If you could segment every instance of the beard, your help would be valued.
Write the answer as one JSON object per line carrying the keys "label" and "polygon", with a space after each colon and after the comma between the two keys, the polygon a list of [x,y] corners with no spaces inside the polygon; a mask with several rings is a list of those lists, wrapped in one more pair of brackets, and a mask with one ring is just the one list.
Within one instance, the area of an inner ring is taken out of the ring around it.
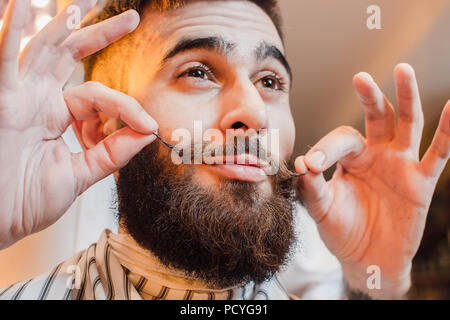
{"label": "beard", "polygon": [[189,277],[202,281],[215,288],[225,288],[252,281],[260,283],[270,278],[289,260],[295,241],[293,210],[295,194],[292,179],[287,179],[284,174],[285,170],[281,170],[275,175],[270,177],[272,184],[272,191],[269,196],[260,191],[255,183],[233,180],[221,179],[218,188],[201,186],[194,181],[195,165],[174,165],[171,161],[169,152],[155,141],[140,152],[120,171],[117,183],[118,207],[120,225],[128,232],[139,245],[153,253],[165,266],[183,271]]}

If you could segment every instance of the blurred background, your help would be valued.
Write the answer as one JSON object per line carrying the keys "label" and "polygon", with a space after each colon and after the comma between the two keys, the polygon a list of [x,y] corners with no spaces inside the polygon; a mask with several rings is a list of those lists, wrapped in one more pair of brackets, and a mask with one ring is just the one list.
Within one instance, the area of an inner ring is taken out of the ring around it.
{"label": "blurred background", "polygon": [[[400,62],[408,62],[414,67],[418,78],[425,118],[425,125],[422,143],[422,154],[430,143],[441,112],[450,95],[450,0],[340,0],[279,0],[283,18],[288,58],[293,69],[294,77],[291,104],[297,130],[295,155],[303,154],[328,132],[341,125],[350,125],[364,132],[363,111],[358,102],[352,86],[353,75],[360,71],[369,72],[389,99],[395,104],[395,92],[393,80],[393,67]],[[20,241],[11,247],[0,252],[0,289],[14,282],[48,271],[53,266],[96,241],[104,228],[117,230],[111,205],[114,194],[114,179],[110,176],[91,188],[81,196],[58,222],[49,228]],[[409,294],[409,299],[450,299],[450,165],[447,165],[437,187],[430,210],[422,243],[413,263],[413,285]],[[22,46],[52,18],[63,5],[71,2],[64,0],[32,0],[32,7],[22,42]],[[381,29],[369,30],[366,23],[370,15],[365,10],[374,3],[381,8]],[[82,151],[70,129],[63,137],[74,152]],[[82,81],[83,71],[80,66],[67,86],[78,84]],[[0,0],[0,17],[3,16],[8,0]],[[99,5],[103,4],[105,0],[99,0]]]}

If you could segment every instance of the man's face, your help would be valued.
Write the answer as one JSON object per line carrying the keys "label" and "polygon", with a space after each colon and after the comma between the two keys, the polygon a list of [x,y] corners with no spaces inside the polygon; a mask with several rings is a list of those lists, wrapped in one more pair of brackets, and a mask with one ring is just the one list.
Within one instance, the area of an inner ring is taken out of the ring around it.
{"label": "man's face", "polygon": [[[274,158],[287,159],[292,152],[295,134],[289,103],[290,76],[287,67],[283,63],[283,45],[276,29],[269,17],[261,9],[251,2],[242,1],[199,1],[190,3],[183,8],[162,13],[149,10],[144,14],[137,33],[139,46],[134,50],[129,67],[129,74],[132,79],[129,89],[129,94],[137,98],[160,125],[159,134],[174,144],[182,142],[172,140],[172,135],[177,129],[185,128],[194,136],[194,121],[200,121],[203,132],[208,129],[216,129],[222,131],[224,138],[227,130],[236,134],[251,130],[265,132],[270,136],[271,129],[279,130],[279,148],[269,147]],[[195,180],[205,185],[219,185],[219,177],[230,177],[231,173],[222,166],[195,165]],[[234,174],[232,178],[250,181],[256,179],[260,188],[269,189],[269,178],[264,179],[244,173]]]}
{"label": "man's face", "polygon": [[[180,142],[172,140],[172,134],[179,129],[185,129],[194,137],[194,122],[199,121],[203,130],[216,129],[225,135],[230,134],[239,136],[253,131],[253,136],[268,134],[274,129],[278,131],[279,144],[262,145],[276,161],[289,159],[293,147],[295,132],[289,105],[290,73],[283,55],[283,45],[275,27],[269,17],[258,6],[246,1],[194,1],[182,8],[162,13],[147,10],[136,33],[124,73],[128,84],[127,93],[136,98],[159,124],[159,134],[174,145]],[[156,254],[163,262],[216,285],[227,286],[250,280],[261,281],[277,270],[286,259],[294,239],[292,220],[292,186],[279,175],[265,176],[253,166],[239,165],[173,164],[167,147],[156,141],[146,148],[119,172],[117,187],[121,225],[136,241]],[[214,143],[226,144],[226,140]]]}

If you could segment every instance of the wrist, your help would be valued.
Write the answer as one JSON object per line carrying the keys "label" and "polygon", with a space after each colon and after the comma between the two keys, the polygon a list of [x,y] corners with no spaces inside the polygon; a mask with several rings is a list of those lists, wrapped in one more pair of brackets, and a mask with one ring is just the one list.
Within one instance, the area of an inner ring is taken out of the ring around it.
{"label": "wrist", "polygon": [[342,267],[347,290],[347,298],[352,299],[364,299],[361,297],[366,297],[372,299],[390,300],[399,299],[406,299],[411,285],[411,279],[410,274],[411,268],[411,264],[402,272],[394,274],[383,274],[382,268],[372,269],[368,266],[359,266],[342,264]]}

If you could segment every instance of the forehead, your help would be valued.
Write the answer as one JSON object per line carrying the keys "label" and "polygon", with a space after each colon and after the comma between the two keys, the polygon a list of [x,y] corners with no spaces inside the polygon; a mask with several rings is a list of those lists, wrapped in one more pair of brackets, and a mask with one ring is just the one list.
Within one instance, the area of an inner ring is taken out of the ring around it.
{"label": "forehead", "polygon": [[269,16],[259,7],[255,4],[249,1],[224,1],[217,0],[211,1],[201,0],[199,1],[190,1],[183,7],[173,10],[169,10],[161,13],[150,9],[147,9],[142,18],[141,27],[145,30],[144,36],[149,33],[154,37],[156,35],[159,41],[166,42],[167,47],[172,45],[185,38],[204,38],[208,37],[219,36],[228,42],[236,44],[236,51],[240,51],[244,54],[250,50],[254,50],[262,41],[275,45],[284,54],[284,48],[282,42],[277,30]]}

